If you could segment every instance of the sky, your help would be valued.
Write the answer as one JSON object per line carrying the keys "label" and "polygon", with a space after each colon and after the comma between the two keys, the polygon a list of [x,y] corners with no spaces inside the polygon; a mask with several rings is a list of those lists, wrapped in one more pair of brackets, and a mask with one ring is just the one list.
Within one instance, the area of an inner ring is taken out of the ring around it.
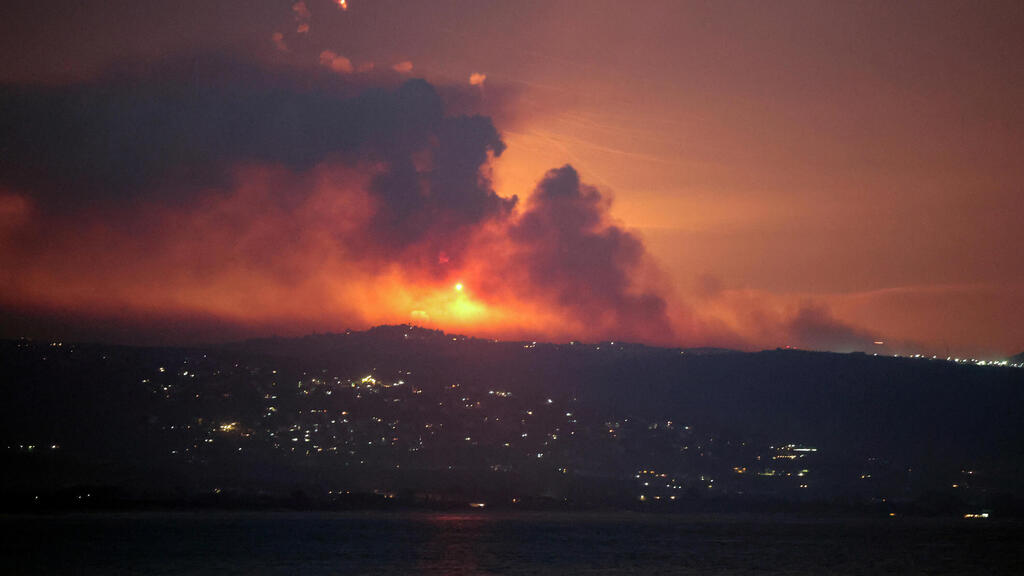
{"label": "sky", "polygon": [[335,0],[292,2],[111,1],[14,2],[0,25],[0,270],[0,336],[181,344],[359,329],[383,323],[410,323],[483,337],[560,341],[630,340],[671,346],[720,346],[752,350],[782,346],[999,358],[1024,351],[1024,277],[1018,252],[1024,245],[1024,162],[1024,6],[1018,2],[531,2]]}

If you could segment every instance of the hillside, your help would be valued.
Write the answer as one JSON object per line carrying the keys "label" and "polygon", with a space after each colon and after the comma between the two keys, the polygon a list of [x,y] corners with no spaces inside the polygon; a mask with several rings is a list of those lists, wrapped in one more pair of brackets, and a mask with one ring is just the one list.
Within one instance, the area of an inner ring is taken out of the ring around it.
{"label": "hillside", "polygon": [[21,472],[5,477],[0,488],[13,503],[44,493],[52,500],[104,490],[112,499],[239,499],[293,497],[342,506],[338,494],[424,503],[482,499],[491,502],[562,502],[585,507],[720,501],[850,502],[865,506],[880,502],[941,502],[942,509],[981,505],[1023,495],[1024,433],[1018,423],[1024,403],[1024,370],[917,359],[781,350],[752,353],[658,348],[625,343],[557,344],[488,341],[399,325],[360,332],[258,340],[201,349],[119,347],[11,341],[0,344],[0,369],[4,370],[2,435],[5,462]]}

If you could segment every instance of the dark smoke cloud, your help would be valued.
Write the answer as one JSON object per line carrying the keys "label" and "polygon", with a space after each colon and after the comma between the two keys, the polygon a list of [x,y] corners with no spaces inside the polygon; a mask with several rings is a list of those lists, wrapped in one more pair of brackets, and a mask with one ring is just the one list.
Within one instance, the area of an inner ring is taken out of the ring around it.
{"label": "dark smoke cloud", "polygon": [[502,199],[491,189],[489,180],[480,170],[488,161],[489,155],[500,156],[505,146],[490,120],[483,116],[449,118],[434,131],[432,141],[417,154],[404,154],[393,156],[389,170],[375,179],[371,188],[378,197],[388,199],[374,218],[374,230],[385,232],[380,236],[386,245],[410,246],[425,241],[430,244],[422,253],[440,255],[449,259],[461,252],[461,245],[451,242],[439,242],[489,219],[508,216],[516,203],[516,198]]}
{"label": "dark smoke cloud", "polygon": [[866,333],[835,318],[825,306],[817,304],[804,304],[795,315],[786,322],[786,328],[790,337],[798,346],[811,349],[828,350],[840,352],[866,351],[871,349],[873,338]]}
{"label": "dark smoke cloud", "polygon": [[[523,319],[522,326],[550,333],[555,325],[571,326],[575,337],[670,341],[672,332],[661,293],[640,287],[647,255],[640,238],[608,221],[609,200],[585,184],[570,165],[548,172],[523,210],[517,212],[517,197],[500,197],[492,188],[489,163],[506,148],[489,116],[454,113],[488,106],[450,86],[437,88],[422,80],[406,80],[391,73],[337,76],[315,68],[275,70],[216,59],[195,59],[111,74],[91,82],[59,87],[0,86],[0,187],[31,198],[36,220],[23,248],[5,256],[8,263],[22,262],[27,280],[18,284],[18,297],[45,312],[46,302],[31,295],[48,291],[55,276],[83,282],[85,294],[103,293],[104,282],[120,282],[119,297],[147,302],[138,317],[157,315],[172,301],[167,317],[217,319],[210,307],[237,312],[236,296],[254,289],[257,297],[315,316],[316,301],[344,279],[348,297],[382,304],[372,297],[374,283],[395,266],[409,286],[446,286],[453,274],[481,275],[480,284],[502,282],[508,285],[478,293],[480,301],[498,309],[511,304],[538,312],[545,320]],[[100,298],[91,314],[106,314],[118,302]],[[159,269],[176,271],[164,283],[147,283]],[[247,320],[251,326],[279,319],[273,314]],[[110,258],[80,270],[74,262]],[[59,296],[64,312],[75,297]],[[184,293],[202,300],[180,305]],[[483,237],[495,251],[479,249]],[[303,297],[289,291],[303,286]],[[397,312],[388,308],[381,319]]]}
{"label": "dark smoke cloud", "polygon": [[382,167],[369,188],[380,208],[370,232],[376,246],[394,256],[412,245],[425,242],[424,260],[444,251],[454,258],[460,250],[447,237],[484,221],[509,214],[516,198],[500,199],[479,171],[491,156],[499,156],[505,147],[490,119],[482,116],[447,116],[439,91],[422,79],[397,82],[395,77],[381,76],[344,79],[316,70],[274,70],[212,58],[198,58],[145,69],[110,74],[97,81],[61,87],[0,86],[0,186],[27,192],[51,211],[75,212],[86,208],[152,202],[186,202],[210,189],[229,187],[233,169],[238,165],[267,164],[305,172],[325,160]]}
{"label": "dark smoke cloud", "polygon": [[[676,301],[671,323],[661,283],[650,281],[648,255],[640,238],[609,220],[610,199],[584,183],[571,165],[547,172],[524,207],[492,190],[489,165],[506,147],[488,112],[509,120],[513,93],[493,84],[486,92],[467,86],[436,86],[389,72],[337,75],[316,67],[277,69],[213,58],[198,58],[115,72],[88,82],[62,86],[0,85],[0,299],[0,331],[51,326],[51,334],[90,334],[121,341],[146,331],[174,333],[178,342],[286,330],[296,321],[302,329],[328,329],[424,317],[467,322],[475,307],[452,312],[444,295],[453,281],[470,280],[472,299],[497,314],[479,316],[481,327],[523,336],[702,344],[737,340],[726,328],[709,325]],[[867,349],[871,339],[816,306],[804,306],[794,315],[763,314],[755,304],[752,324],[771,340],[782,337],[799,346],[840,350]],[[729,295],[720,281],[707,276],[698,291],[706,304]],[[257,303],[264,311],[248,312],[242,304]]]}
{"label": "dark smoke cloud", "polygon": [[621,338],[634,338],[670,340],[672,332],[666,309],[665,299],[654,290],[636,291],[636,276],[642,272],[646,251],[641,239],[608,221],[609,202],[595,188],[582,184],[578,174],[572,166],[567,165],[548,172],[537,187],[520,219],[511,229],[510,236],[518,251],[516,258],[526,271],[531,288],[553,300],[576,319],[596,328],[595,333],[619,333]]}

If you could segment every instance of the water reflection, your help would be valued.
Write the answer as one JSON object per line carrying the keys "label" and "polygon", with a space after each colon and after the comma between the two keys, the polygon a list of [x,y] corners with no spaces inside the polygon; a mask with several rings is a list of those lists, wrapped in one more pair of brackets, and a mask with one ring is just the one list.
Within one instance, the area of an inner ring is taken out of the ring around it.
{"label": "water reflection", "polygon": [[489,551],[487,543],[493,540],[494,520],[483,514],[436,514],[425,519],[429,527],[430,538],[423,545],[417,566],[418,572],[433,574],[485,574],[492,573],[480,567],[480,555]]}
{"label": "water reflection", "polygon": [[888,518],[812,520],[754,516],[694,517],[627,514],[467,513],[460,514],[318,513],[169,513],[0,517],[0,574],[104,576],[110,574],[158,574],[166,576],[222,576],[226,574],[292,575],[381,574],[543,574],[601,576],[613,574],[837,574],[1019,574],[1024,563],[1024,524],[1016,521],[979,521],[958,519],[906,519],[897,523]]}

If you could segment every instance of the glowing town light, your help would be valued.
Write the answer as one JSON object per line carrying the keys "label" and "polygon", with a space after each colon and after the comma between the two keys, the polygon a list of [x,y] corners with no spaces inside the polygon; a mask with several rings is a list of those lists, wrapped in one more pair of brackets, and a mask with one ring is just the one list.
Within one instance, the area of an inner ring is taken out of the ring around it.
{"label": "glowing town light", "polygon": [[461,282],[454,284],[454,289],[459,292],[463,291],[464,287],[464,286]]}
{"label": "glowing town light", "polygon": [[347,11],[348,7],[347,2],[347,0],[335,0],[335,1],[339,8],[343,11]]}

